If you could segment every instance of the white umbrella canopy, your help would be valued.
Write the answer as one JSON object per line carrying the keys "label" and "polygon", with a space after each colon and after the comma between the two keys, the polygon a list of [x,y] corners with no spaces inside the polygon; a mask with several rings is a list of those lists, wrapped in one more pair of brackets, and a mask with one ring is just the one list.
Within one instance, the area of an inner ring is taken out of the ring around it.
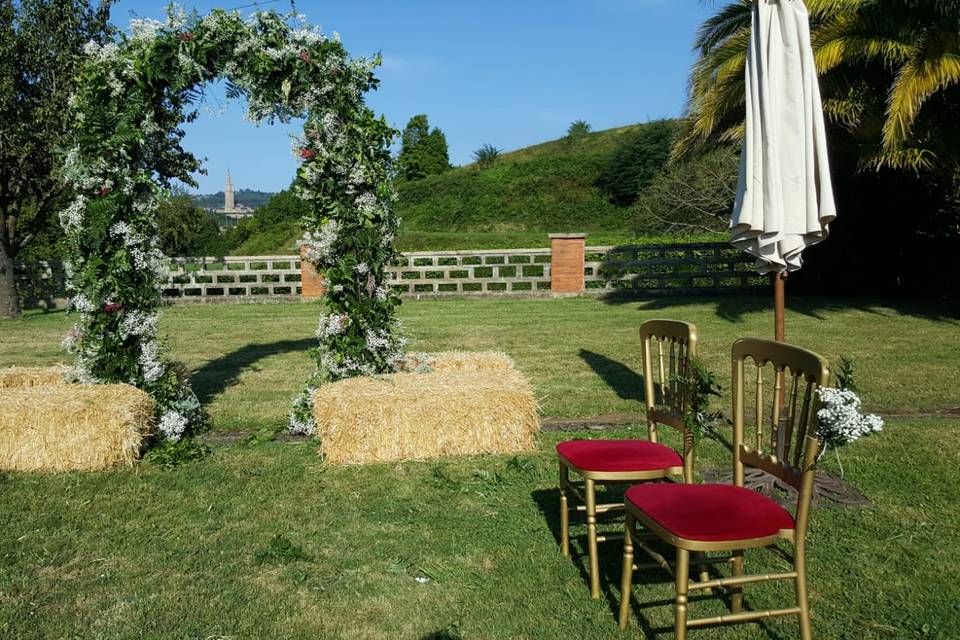
{"label": "white umbrella canopy", "polygon": [[757,257],[757,269],[760,273],[794,271],[801,268],[803,249],[826,239],[829,224],[837,217],[829,168],[823,111],[811,43],[808,11],[802,0],[753,0],[752,27],[746,67],[746,126],[736,200],[731,220],[731,244]]}

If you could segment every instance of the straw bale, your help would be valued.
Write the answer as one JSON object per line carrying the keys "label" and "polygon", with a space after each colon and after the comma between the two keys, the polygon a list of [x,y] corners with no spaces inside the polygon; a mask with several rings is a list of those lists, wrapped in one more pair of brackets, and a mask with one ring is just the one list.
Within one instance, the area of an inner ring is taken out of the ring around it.
{"label": "straw bale", "polygon": [[473,352],[450,351],[431,353],[411,353],[406,356],[401,370],[412,372],[422,367],[426,367],[436,372],[452,371],[516,370],[514,362],[507,354],[500,352]]}
{"label": "straw bale", "polygon": [[320,387],[314,397],[317,434],[321,440],[321,452],[332,464],[356,464],[432,458],[443,456],[525,452],[533,449],[539,425],[538,406],[529,382],[515,370],[470,371],[465,370],[422,373],[400,373],[386,376],[352,378]]}
{"label": "straw bale", "polygon": [[130,465],[139,456],[144,441],[151,432],[154,413],[154,402],[149,395],[130,385],[65,385],[0,390],[0,470],[35,471],[98,470],[125,463]]}
{"label": "straw bale", "polygon": [[65,384],[64,376],[67,371],[67,367],[61,365],[49,367],[10,367],[0,368],[0,389],[28,388],[43,385]]}

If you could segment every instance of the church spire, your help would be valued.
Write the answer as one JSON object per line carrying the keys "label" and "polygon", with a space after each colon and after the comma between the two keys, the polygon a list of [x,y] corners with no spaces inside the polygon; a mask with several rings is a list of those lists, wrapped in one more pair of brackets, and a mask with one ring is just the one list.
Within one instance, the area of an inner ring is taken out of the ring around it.
{"label": "church spire", "polygon": [[224,209],[227,211],[231,211],[235,209],[234,193],[233,184],[229,170],[227,168],[224,197]]}

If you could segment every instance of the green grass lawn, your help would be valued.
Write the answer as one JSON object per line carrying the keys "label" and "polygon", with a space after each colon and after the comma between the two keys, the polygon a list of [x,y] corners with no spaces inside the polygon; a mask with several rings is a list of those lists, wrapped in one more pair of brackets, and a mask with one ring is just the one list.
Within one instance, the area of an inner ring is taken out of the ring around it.
{"label": "green grass lawn", "polygon": [[[501,350],[509,353],[533,382],[545,415],[567,417],[636,411],[640,397],[638,327],[645,319],[667,317],[696,322],[701,333],[701,356],[727,387],[730,345],[737,337],[772,335],[772,312],[768,298],[686,298],[612,304],[596,299],[511,299],[406,301],[400,311],[414,350]],[[194,383],[218,430],[253,429],[285,422],[287,403],[312,368],[308,353],[320,308],[315,304],[177,306],[166,311],[161,324],[175,355],[194,370]],[[834,359],[843,354],[853,359],[867,407],[875,411],[922,412],[960,406],[954,375],[960,368],[960,314],[955,307],[915,301],[891,303],[793,296],[787,315],[787,338]],[[0,322],[0,365],[63,362],[58,345],[71,320],[60,312]]]}
{"label": "green grass lawn", "polygon": [[[564,560],[556,549],[557,500],[553,446],[559,438],[596,436],[588,433],[541,435],[538,450],[529,454],[343,468],[322,465],[311,442],[216,446],[209,458],[168,471],[148,463],[103,474],[0,474],[0,638],[637,638],[645,635],[636,622],[627,634],[617,631],[614,610],[619,600],[617,543],[602,548],[604,599],[591,601],[580,559]],[[960,478],[960,455],[955,444],[960,419],[893,418],[885,431],[843,450],[845,477],[875,502],[871,509],[815,509],[810,531],[810,584],[815,637],[859,639],[952,638],[960,611],[960,514],[955,497]],[[702,333],[701,353],[727,386],[730,342],[740,335],[769,335],[773,319],[764,298],[681,299],[613,304],[591,299],[434,301],[406,302],[401,313],[416,350],[501,349],[512,355],[537,388],[547,416],[579,416],[638,411],[637,327],[645,318],[670,317],[695,321]],[[927,412],[958,406],[955,377],[960,367],[957,308],[941,303],[864,301],[793,297],[787,317],[787,338],[834,358],[842,353],[854,359],[861,389],[872,409]],[[167,311],[162,324],[176,356],[189,364],[218,431],[282,424],[288,401],[311,366],[307,356],[318,305],[180,306]],[[61,361],[56,345],[70,320],[62,314],[36,314],[0,324],[0,365]],[[796,626],[786,621],[691,632],[692,639],[796,638]],[[780,584],[747,587],[747,603],[762,608],[785,602],[790,592]],[[642,602],[668,599],[672,587],[663,575],[639,577],[636,593]],[[699,452],[700,468],[729,466],[729,452],[708,440]],[[781,571],[782,561],[762,551],[747,555],[749,571]],[[634,609],[648,627],[669,625],[670,607]],[[716,601],[693,602],[693,613],[721,613]],[[627,428],[604,436],[631,437],[640,431]],[[827,469],[837,470],[833,455],[823,458]]]}
{"label": "green grass lawn", "polygon": [[[557,522],[553,434],[544,434],[539,450],[529,455],[341,468],[323,466],[309,443],[217,447],[209,458],[168,472],[146,463],[111,473],[42,475],[8,474],[0,478],[0,562],[0,637],[11,638],[498,638],[642,638],[636,623],[629,634],[618,633],[614,611],[618,601],[617,543],[602,547],[604,599],[591,601],[580,561],[559,557],[552,529]],[[819,509],[814,512],[809,543],[810,587],[816,637],[857,639],[954,638],[960,592],[957,582],[960,517],[955,501],[960,466],[955,444],[958,421],[892,420],[886,432],[851,446],[843,454],[847,478],[876,502],[871,509]],[[694,632],[692,639],[796,638],[796,627],[786,621]],[[748,586],[747,603],[760,608],[786,602],[791,596],[785,586]],[[638,578],[637,597],[646,601],[669,599],[672,587],[661,574]],[[765,551],[747,555],[748,571],[783,571],[783,562]],[[670,624],[670,609],[637,609],[652,628]],[[726,451],[713,444],[701,452],[701,465],[723,465]],[[722,613],[717,601],[693,602],[693,610],[708,615]],[[630,438],[637,431],[625,430],[611,435]],[[429,576],[430,584],[417,584],[417,576]]]}

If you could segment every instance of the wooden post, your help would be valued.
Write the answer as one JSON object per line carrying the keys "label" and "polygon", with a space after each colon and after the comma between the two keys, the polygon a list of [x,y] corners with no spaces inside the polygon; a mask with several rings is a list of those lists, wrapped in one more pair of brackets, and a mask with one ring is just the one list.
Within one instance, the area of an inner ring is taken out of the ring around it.
{"label": "wooden post", "polygon": [[583,293],[584,289],[585,243],[586,233],[577,233],[575,234],[550,234],[551,246],[551,292],[556,295],[574,295]]}
{"label": "wooden post", "polygon": [[784,319],[785,311],[785,283],[788,273],[785,271],[774,273],[774,290],[775,312],[775,340],[782,342],[785,341]]}

